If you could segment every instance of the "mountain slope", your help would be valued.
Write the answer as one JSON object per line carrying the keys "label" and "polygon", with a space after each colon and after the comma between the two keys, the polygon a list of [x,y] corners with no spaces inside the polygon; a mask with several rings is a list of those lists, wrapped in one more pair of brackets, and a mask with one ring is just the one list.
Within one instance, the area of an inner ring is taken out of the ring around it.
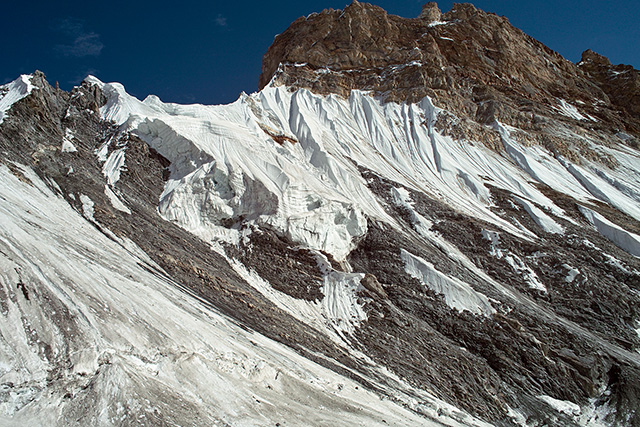
{"label": "mountain slope", "polygon": [[[40,72],[6,87],[7,106],[0,129],[3,223],[3,364],[4,414],[15,423],[144,423],[245,424],[306,422],[316,425],[390,423],[396,425],[527,425],[638,425],[640,318],[640,171],[631,100],[619,101],[592,68],[576,67],[493,15],[460,4],[443,16],[432,3],[414,20],[389,16],[379,8],[355,2],[343,11],[329,11],[295,21],[266,54],[261,91],[224,106],[166,104],[152,96],[140,102],[122,88],[90,77],[70,94],[50,87]],[[517,61],[516,49],[528,49],[533,61]],[[493,51],[495,59],[478,61],[477,53]],[[422,42],[428,35],[438,47],[439,53]],[[78,332],[65,334],[69,316]],[[124,394],[142,396],[125,404]]]}

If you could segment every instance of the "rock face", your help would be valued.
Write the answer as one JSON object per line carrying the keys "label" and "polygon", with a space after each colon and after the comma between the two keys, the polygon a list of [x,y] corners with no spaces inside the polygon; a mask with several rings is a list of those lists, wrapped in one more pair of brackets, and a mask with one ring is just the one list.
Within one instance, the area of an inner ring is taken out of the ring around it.
{"label": "rock face", "polygon": [[638,72],[588,51],[577,67],[497,17],[463,3],[444,14],[430,2],[414,20],[391,16],[380,8],[355,1],[343,11],[330,10],[295,21],[265,54],[261,91],[224,106],[164,104],[153,95],[139,102],[118,83],[106,84],[90,77],[69,93],[50,86],[40,71],[0,88],[0,369],[0,425],[353,425],[640,426],[640,258],[640,155],[637,148]]}
{"label": "rock face", "polygon": [[582,53],[582,58],[578,65],[581,70],[604,91],[614,105],[626,111],[629,119],[637,118],[640,114],[640,72],[631,66],[622,64],[613,66],[607,58],[594,52],[590,49]]}
{"label": "rock face", "polygon": [[429,95],[438,106],[454,114],[456,125],[442,123],[442,129],[456,137],[478,137],[497,149],[494,136],[483,127],[497,121],[523,130],[525,138],[574,159],[582,150],[594,158],[598,155],[582,144],[579,137],[558,139],[553,136],[560,131],[547,120],[565,109],[565,103],[579,107],[579,115],[567,114],[575,126],[595,139],[605,139],[603,132],[614,135],[619,130],[640,136],[638,72],[629,67],[608,68],[590,55],[577,66],[511,25],[507,18],[484,12],[469,4],[455,4],[450,12],[441,14],[435,3],[426,4],[418,18],[408,19],[390,15],[377,6],[354,1],[343,10],[328,10],[300,18],[276,38],[264,57],[259,87],[263,87],[273,79],[276,84],[309,89],[320,94],[334,93],[346,97],[354,89],[370,91],[388,101],[416,102]]}

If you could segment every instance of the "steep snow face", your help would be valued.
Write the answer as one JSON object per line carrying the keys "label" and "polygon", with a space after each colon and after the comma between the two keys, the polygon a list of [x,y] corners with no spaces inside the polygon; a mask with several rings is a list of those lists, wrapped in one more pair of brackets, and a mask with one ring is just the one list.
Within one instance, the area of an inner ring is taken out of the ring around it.
{"label": "steep snow face", "polygon": [[[0,425],[115,425],[136,423],[155,425],[273,425],[282,421],[294,425],[437,425],[388,400],[383,400],[349,380],[308,360],[280,344],[236,325],[169,279],[158,266],[131,241],[121,239],[91,223],[91,200],[84,195],[85,219],[51,191],[31,170],[23,170],[26,179],[21,180],[0,164],[0,294],[0,380],[4,397],[0,410]],[[446,425],[460,425],[450,418]]]}
{"label": "steep snow face", "polygon": [[30,94],[35,87],[31,83],[31,75],[22,75],[12,82],[5,85],[0,86],[0,124],[2,123],[8,111],[13,104]]}
{"label": "steep snow face", "polygon": [[408,274],[422,282],[425,286],[439,294],[443,295],[448,306],[460,311],[467,310],[475,314],[479,314],[490,315],[496,312],[485,295],[474,291],[470,285],[460,280],[446,275],[436,270],[434,266],[427,261],[402,249],[401,257],[405,264],[405,269]]}
{"label": "steep snow face", "polygon": [[[539,226],[546,232],[562,233],[563,229],[547,212],[566,219],[565,213],[535,186],[536,181],[583,201],[596,198],[612,204],[635,218],[640,220],[640,190],[625,177],[630,170],[637,175],[639,168],[631,153],[608,148],[610,155],[622,159],[624,168],[619,171],[607,170],[588,164],[580,166],[553,155],[540,146],[526,147],[511,136],[511,129],[496,122],[494,126],[501,135],[507,158],[478,144],[454,140],[437,132],[434,125],[441,111],[427,97],[417,104],[384,103],[364,92],[354,91],[347,100],[334,95],[319,96],[303,89],[292,92],[288,88],[269,86],[258,93],[242,96],[231,105],[217,106],[167,104],[152,96],[141,102],[127,94],[120,84],[106,84],[90,79],[101,86],[109,101],[102,109],[102,116],[132,130],[172,162],[172,174],[160,202],[161,215],[208,240],[237,238],[237,233],[228,226],[240,221],[252,221],[278,229],[291,239],[313,249],[323,250],[341,261],[354,248],[354,242],[367,231],[367,217],[396,225],[368,188],[358,169],[364,167],[389,180],[441,199],[461,212],[486,221],[508,232],[526,239],[535,239],[536,235],[503,219],[491,210],[492,204],[486,182],[515,194]],[[427,230],[418,217],[416,227]]]}
{"label": "steep snow face", "polygon": [[637,257],[640,257],[640,236],[634,233],[632,233],[609,221],[601,215],[586,207],[580,206],[579,208],[581,212],[589,222],[591,222],[598,231],[618,246],[628,252]]}

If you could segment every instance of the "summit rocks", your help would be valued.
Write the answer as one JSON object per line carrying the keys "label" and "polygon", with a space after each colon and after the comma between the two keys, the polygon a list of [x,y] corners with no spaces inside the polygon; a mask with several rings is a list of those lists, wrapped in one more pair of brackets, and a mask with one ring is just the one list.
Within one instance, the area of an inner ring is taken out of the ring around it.
{"label": "summit rocks", "polygon": [[607,95],[613,104],[624,110],[628,114],[630,118],[634,116],[637,118],[640,114],[640,72],[629,65],[612,65],[609,59],[590,50],[588,50],[582,53],[582,58],[578,65],[581,70],[592,80],[598,84]]}
{"label": "summit rocks", "polygon": [[[640,132],[638,92],[638,72],[630,67],[602,65],[600,61],[590,61],[591,55],[578,66],[511,25],[507,18],[484,12],[469,4],[455,4],[449,12],[442,14],[434,2],[426,4],[418,17],[409,19],[391,15],[379,7],[355,1],[343,10],[328,10],[300,18],[276,38],[264,57],[259,83],[260,89],[272,81],[277,85],[308,89],[319,94],[337,94],[347,98],[353,89],[369,91],[387,101],[414,103],[428,95],[437,106],[453,114],[449,119],[441,118],[440,129],[458,139],[482,139],[485,144],[497,150],[501,149],[498,132],[486,130],[496,121],[522,130],[521,139],[524,143],[542,145],[568,158],[576,160],[580,157],[607,162],[579,140],[585,134],[598,143],[621,131],[638,136]],[[553,136],[563,131],[558,123],[571,123],[578,135],[562,140]],[[565,113],[566,107],[572,111],[576,107],[578,114]]]}

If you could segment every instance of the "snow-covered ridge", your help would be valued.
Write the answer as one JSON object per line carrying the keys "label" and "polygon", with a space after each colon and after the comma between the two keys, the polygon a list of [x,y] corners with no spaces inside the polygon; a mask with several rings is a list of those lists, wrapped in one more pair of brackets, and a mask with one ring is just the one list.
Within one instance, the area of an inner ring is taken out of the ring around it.
{"label": "snow-covered ridge", "polygon": [[12,82],[5,85],[0,86],[0,124],[2,123],[8,111],[12,105],[30,94],[32,90],[37,88],[31,83],[32,75],[22,75]]}
{"label": "snow-covered ridge", "polygon": [[[234,241],[234,231],[221,230],[221,222],[248,220],[276,228],[291,239],[313,249],[323,250],[341,261],[353,249],[354,241],[367,231],[367,217],[395,225],[359,173],[356,164],[404,186],[439,198],[461,212],[486,221],[508,232],[526,239],[537,237],[493,213],[490,193],[484,182],[509,191],[523,200],[531,215],[545,231],[561,233],[563,228],[536,206],[563,217],[565,213],[533,184],[538,182],[585,202],[595,197],[608,202],[640,220],[636,189],[623,176],[631,170],[638,174],[638,166],[626,161],[624,173],[611,170],[603,171],[590,164],[578,165],[556,157],[541,146],[526,147],[513,138],[507,125],[494,124],[501,135],[507,158],[478,144],[455,140],[437,132],[434,125],[440,111],[427,96],[418,104],[384,103],[366,93],[354,90],[347,100],[335,95],[320,96],[303,89],[291,92],[288,88],[270,85],[257,93],[242,96],[234,103],[217,106],[165,104],[153,95],[142,101],[128,95],[121,84],[105,84],[92,77],[88,82],[100,85],[108,99],[101,112],[104,119],[112,120],[137,134],[172,162],[172,173],[160,203],[160,213],[209,241],[223,237]],[[630,155],[609,147],[609,154],[624,159]],[[288,137],[277,143],[270,133]]]}

